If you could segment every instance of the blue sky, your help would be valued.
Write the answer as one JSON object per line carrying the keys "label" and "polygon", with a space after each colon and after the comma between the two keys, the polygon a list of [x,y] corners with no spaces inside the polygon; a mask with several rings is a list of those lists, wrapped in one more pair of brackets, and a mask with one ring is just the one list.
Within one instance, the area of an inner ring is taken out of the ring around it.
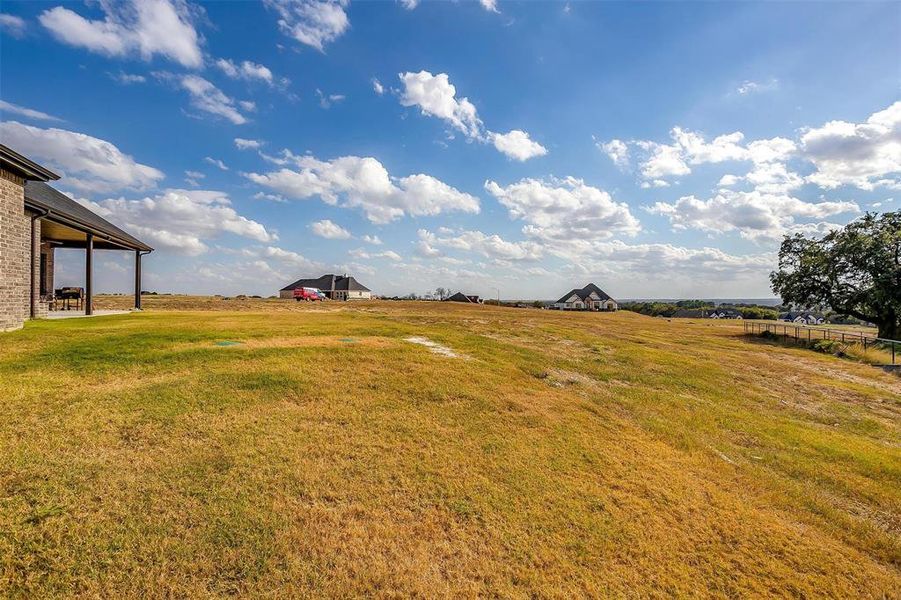
{"label": "blue sky", "polygon": [[[896,210],[901,189],[901,9],[897,3],[515,2],[229,2],[207,3],[149,0],[132,3],[3,3],[0,73],[3,142],[64,175],[55,185],[157,248],[145,263],[145,288],[159,291],[268,295],[295,278],[335,271],[351,273],[379,294],[423,293],[438,286],[491,296],[552,299],[592,280],[615,297],[766,297],[780,237],[793,232],[819,234],[870,211]],[[96,268],[103,291],[128,291],[132,256],[106,251]],[[80,283],[82,255],[68,250],[59,258],[58,283]]]}

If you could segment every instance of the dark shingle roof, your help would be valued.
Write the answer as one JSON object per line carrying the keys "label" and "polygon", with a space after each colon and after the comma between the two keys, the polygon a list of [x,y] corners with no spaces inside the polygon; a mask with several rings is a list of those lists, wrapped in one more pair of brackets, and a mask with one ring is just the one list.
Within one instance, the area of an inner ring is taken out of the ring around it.
{"label": "dark shingle roof", "polygon": [[469,303],[473,303],[473,301],[470,297],[466,295],[461,292],[458,292],[445,299],[445,301],[456,302]]}
{"label": "dark shingle roof", "polygon": [[92,233],[99,237],[104,238],[130,249],[149,251],[154,250],[152,248],[77,202],[43,182],[37,181],[27,181],[25,188],[25,199],[26,205],[50,211],[48,218],[58,217]]}
{"label": "dark shingle roof", "polygon": [[327,274],[317,278],[300,279],[284,287],[281,291],[287,291],[305,287],[316,288],[324,292],[329,292],[333,290],[342,291],[372,291],[358,282],[352,277]]}
{"label": "dark shingle roof", "polygon": [[0,143],[0,162],[6,169],[16,173],[27,180],[41,181],[58,180],[59,176],[42,166],[4,145]]}
{"label": "dark shingle roof", "polygon": [[573,289],[557,301],[557,303],[564,303],[574,294],[578,296],[583,301],[587,300],[593,291],[598,296],[600,300],[608,300],[612,299],[609,295],[602,291],[599,287],[592,283],[590,283],[581,289]]}

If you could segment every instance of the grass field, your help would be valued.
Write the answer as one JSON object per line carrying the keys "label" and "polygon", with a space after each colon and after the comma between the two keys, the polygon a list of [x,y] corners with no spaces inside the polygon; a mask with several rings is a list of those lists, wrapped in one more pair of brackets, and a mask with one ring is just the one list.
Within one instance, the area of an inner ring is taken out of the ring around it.
{"label": "grass field", "polygon": [[[631,313],[581,314],[430,303],[300,304],[288,302],[146,297],[144,314],[37,322],[0,337],[0,597],[102,596],[106,597],[309,596],[536,597],[774,596],[898,598],[901,587],[901,378],[852,361],[742,338],[736,324],[655,319]],[[456,358],[407,339],[421,337],[450,349]],[[128,299],[108,298],[97,303],[108,307]]]}

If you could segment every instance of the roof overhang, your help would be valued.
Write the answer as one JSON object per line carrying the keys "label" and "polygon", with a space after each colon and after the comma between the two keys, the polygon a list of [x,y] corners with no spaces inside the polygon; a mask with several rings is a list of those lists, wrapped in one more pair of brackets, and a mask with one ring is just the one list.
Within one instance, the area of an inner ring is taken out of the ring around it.
{"label": "roof overhang", "polygon": [[[67,229],[76,231],[86,234],[91,233],[94,237],[94,248],[111,249],[134,250],[146,252],[152,252],[153,248],[142,243],[138,244],[103,231],[82,222],[77,219],[67,215],[63,215],[36,201],[26,198],[25,203],[25,208],[39,214],[42,220],[57,224]],[[68,236],[59,236],[60,247],[69,247],[80,248],[85,247],[86,240],[79,240],[67,235]]]}
{"label": "roof overhang", "polygon": [[0,143],[0,164],[2,164],[3,168],[15,173],[25,179],[31,181],[41,181],[58,180],[60,177],[51,171],[4,145]]}

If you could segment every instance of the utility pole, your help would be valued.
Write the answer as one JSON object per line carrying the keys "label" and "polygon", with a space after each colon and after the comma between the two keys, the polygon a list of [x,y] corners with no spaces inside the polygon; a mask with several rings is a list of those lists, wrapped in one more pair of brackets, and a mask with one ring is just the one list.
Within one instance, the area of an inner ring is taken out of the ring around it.
{"label": "utility pole", "polygon": [[494,289],[496,290],[497,294],[497,305],[500,306],[500,292],[499,288],[495,287]]}

